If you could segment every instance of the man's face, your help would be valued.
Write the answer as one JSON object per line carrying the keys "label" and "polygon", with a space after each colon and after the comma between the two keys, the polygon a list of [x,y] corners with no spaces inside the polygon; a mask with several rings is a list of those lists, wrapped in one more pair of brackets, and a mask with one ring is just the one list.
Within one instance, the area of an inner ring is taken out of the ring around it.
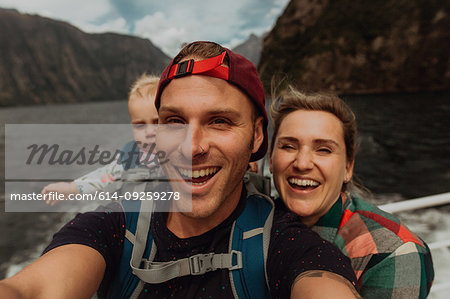
{"label": "man's face", "polygon": [[251,154],[257,151],[263,140],[262,117],[258,118],[254,125],[253,116],[253,106],[247,96],[236,87],[221,79],[205,76],[195,75],[172,80],[162,93],[159,114],[161,124],[186,124],[190,125],[188,142],[184,142],[170,154],[170,162],[166,166],[172,178],[176,177],[182,179],[182,184],[186,190],[192,191],[192,212],[182,214],[191,218],[199,218],[218,217],[214,219],[225,219],[235,208],[239,200],[242,187],[242,179],[246,170]]}
{"label": "man's face", "polygon": [[150,149],[152,144],[155,142],[156,126],[158,122],[158,116],[157,111],[154,104],[154,94],[150,94],[147,98],[135,97],[131,99],[128,104],[128,107],[132,125],[134,138],[142,152],[146,152]]}

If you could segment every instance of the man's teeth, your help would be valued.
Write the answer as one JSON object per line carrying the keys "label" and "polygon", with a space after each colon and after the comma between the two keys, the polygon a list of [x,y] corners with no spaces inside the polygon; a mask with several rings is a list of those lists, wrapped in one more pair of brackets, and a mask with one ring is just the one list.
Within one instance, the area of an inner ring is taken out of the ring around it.
{"label": "man's teeth", "polygon": [[310,186],[315,187],[319,185],[319,183],[313,180],[305,179],[290,178],[289,181],[289,183],[297,185],[303,187],[308,187]]}
{"label": "man's teeth", "polygon": [[213,167],[211,168],[207,168],[199,170],[197,170],[191,171],[193,170],[179,168],[179,170],[182,175],[186,177],[193,178],[197,178],[214,174],[217,172],[218,168],[217,167]]}

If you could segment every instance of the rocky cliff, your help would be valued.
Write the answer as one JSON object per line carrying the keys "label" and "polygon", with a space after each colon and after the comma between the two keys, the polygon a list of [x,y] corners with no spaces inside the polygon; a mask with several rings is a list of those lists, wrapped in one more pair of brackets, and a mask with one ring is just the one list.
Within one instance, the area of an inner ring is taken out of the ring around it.
{"label": "rocky cliff", "polygon": [[160,73],[169,61],[168,57],[148,40],[130,36],[109,33],[103,34],[87,34],[66,23],[34,15],[21,14],[14,10],[0,9],[0,106],[108,100],[126,99],[129,87],[138,75],[144,72],[151,73]]}
{"label": "rocky cliff", "polygon": [[244,56],[256,65],[258,65],[260,59],[260,55],[262,50],[263,44],[263,37],[259,37],[254,34],[251,34],[248,39],[241,44],[232,49],[232,51]]}
{"label": "rocky cliff", "polygon": [[301,89],[314,90],[326,89],[348,94],[450,90],[450,2],[443,0],[373,0],[369,1],[353,0],[292,0],[277,21],[273,29],[265,40],[259,70],[266,87],[270,86],[270,81],[273,75],[286,77]]}

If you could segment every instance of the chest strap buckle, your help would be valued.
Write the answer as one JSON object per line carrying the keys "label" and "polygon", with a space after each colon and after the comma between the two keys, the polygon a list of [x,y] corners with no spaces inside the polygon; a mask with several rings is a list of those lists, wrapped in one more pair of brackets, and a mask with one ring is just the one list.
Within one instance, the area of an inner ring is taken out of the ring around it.
{"label": "chest strap buckle", "polygon": [[233,250],[227,254],[219,254],[215,253],[201,254],[194,255],[188,258],[189,259],[190,275],[201,275],[207,272],[213,271],[217,269],[225,269],[234,270],[242,268],[242,252]]}

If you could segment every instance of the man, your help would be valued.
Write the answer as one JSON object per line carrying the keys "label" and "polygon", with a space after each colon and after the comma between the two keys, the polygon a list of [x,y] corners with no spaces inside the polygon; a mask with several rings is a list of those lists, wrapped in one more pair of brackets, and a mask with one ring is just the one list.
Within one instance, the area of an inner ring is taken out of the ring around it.
{"label": "man", "polygon": [[[163,73],[155,100],[160,124],[188,124],[192,141],[182,143],[170,157],[170,163],[164,166],[166,172],[180,180],[181,187],[192,191],[192,210],[187,212],[154,213],[147,224],[141,225],[139,220],[132,225],[134,213],[87,213],[76,217],[57,234],[43,256],[15,276],[4,281],[0,288],[1,293],[22,298],[88,298],[100,287],[112,297],[166,298],[227,298],[238,297],[259,298],[269,295],[275,298],[319,297],[324,298],[354,298],[358,296],[353,286],[355,278],[348,260],[335,248],[301,225],[295,215],[287,212],[278,212],[262,220],[272,226],[271,233],[263,232],[267,226],[244,232],[242,237],[235,240],[236,231],[243,227],[240,222],[251,222],[263,214],[258,210],[269,202],[242,182],[249,162],[262,158],[267,151],[267,116],[264,106],[264,93],[254,65],[246,59],[217,44],[209,42],[195,42],[185,46]],[[232,250],[236,244],[258,239],[267,239],[270,234],[270,244],[238,250]],[[253,256],[258,256],[263,246],[266,259],[253,262]],[[175,267],[175,272],[159,271]],[[140,220],[150,213],[139,213]],[[186,271],[183,261],[188,261],[189,265]],[[141,230],[145,231],[145,238],[141,239]],[[254,283],[254,276],[263,277]],[[203,263],[209,263],[205,270]],[[148,244],[143,247],[139,243]]]}

